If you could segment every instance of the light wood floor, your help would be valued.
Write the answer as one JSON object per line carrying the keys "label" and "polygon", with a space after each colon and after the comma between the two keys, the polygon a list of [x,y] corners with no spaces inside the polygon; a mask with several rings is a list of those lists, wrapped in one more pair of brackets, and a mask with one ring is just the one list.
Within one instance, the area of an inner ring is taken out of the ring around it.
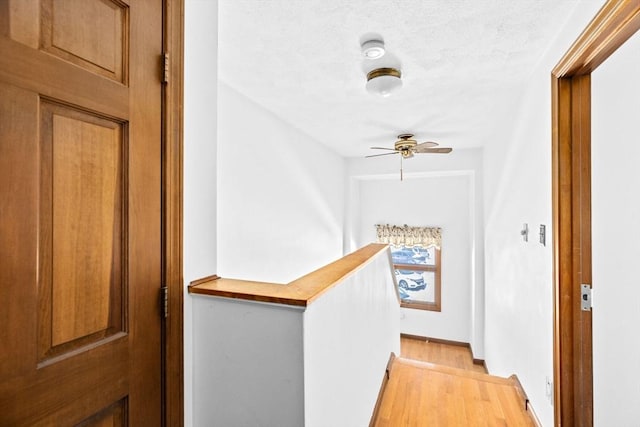
{"label": "light wood floor", "polygon": [[401,352],[400,356],[405,358],[453,367],[483,373],[487,373],[483,365],[474,364],[471,352],[469,347],[447,344],[404,337],[401,338]]}
{"label": "light wood floor", "polygon": [[[500,426],[518,427],[522,426],[531,427],[535,426],[525,409],[525,403],[515,386],[514,380],[492,376],[484,373],[483,367],[473,364],[468,348],[443,344],[428,343],[403,338],[402,343],[401,356],[395,359],[390,369],[388,382],[379,407],[377,417],[371,424],[376,427],[445,426],[455,427],[462,426],[468,427],[483,426],[491,427]],[[422,361],[414,360],[407,357],[419,357]]]}

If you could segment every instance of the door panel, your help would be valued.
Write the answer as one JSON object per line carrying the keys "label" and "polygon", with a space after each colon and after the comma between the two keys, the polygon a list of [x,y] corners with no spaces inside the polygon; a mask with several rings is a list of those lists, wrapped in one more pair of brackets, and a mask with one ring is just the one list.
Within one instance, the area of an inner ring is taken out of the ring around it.
{"label": "door panel", "polygon": [[[127,71],[128,34],[128,8],[119,2],[104,0],[47,0],[42,3],[41,31],[42,49],[48,52],[93,72],[121,82],[126,82]],[[76,20],[80,16],[82,20]]]}
{"label": "door panel", "polygon": [[0,0],[0,265],[0,297],[6,308],[0,311],[0,426],[41,425],[79,425],[88,426],[161,425],[161,323],[158,300],[161,283],[161,112],[160,62],[162,47],[162,0]]}
{"label": "door panel", "polygon": [[[122,281],[120,266],[121,241],[122,231],[120,227],[122,196],[119,186],[121,140],[118,136],[118,127],[109,128],[59,115],[53,115],[53,129],[41,129],[42,134],[52,132],[51,144],[55,149],[53,155],[53,205],[52,298],[52,345],[58,345],[105,330],[109,327],[111,290],[120,294]],[[116,309],[114,314],[116,318],[122,318],[122,310]],[[115,304],[121,303],[116,297]]]}
{"label": "door panel", "polygon": [[35,49],[39,47],[39,20],[34,18],[40,14],[40,4],[41,0],[4,0],[3,3],[0,16],[0,34],[7,37],[12,40],[22,43]]}
{"label": "door panel", "polygon": [[40,124],[40,243],[39,330],[40,361],[81,347],[119,332],[124,332],[126,277],[122,268],[123,261],[126,217],[123,208],[126,204],[123,189],[128,187],[123,163],[126,153],[126,125],[117,122],[45,100],[39,104]]}
{"label": "door panel", "polygon": [[127,411],[127,403],[126,399],[122,399],[88,419],[78,424],[78,427],[122,427],[127,425],[126,417]]}

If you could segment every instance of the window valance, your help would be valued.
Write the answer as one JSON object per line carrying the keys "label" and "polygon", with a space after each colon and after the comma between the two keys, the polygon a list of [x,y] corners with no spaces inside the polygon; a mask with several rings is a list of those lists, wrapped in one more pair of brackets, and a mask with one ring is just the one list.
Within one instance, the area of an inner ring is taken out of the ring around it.
{"label": "window valance", "polygon": [[420,246],[425,247],[434,246],[440,249],[441,245],[441,239],[442,229],[438,227],[411,227],[407,225],[399,226],[386,224],[384,225],[376,224],[377,240],[380,243],[386,243],[395,246],[403,246],[407,247]]}

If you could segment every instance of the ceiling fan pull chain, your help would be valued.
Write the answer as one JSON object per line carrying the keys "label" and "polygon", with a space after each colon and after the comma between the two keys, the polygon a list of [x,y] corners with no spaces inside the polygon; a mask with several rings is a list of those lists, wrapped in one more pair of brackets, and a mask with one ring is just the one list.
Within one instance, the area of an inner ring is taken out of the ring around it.
{"label": "ceiling fan pull chain", "polygon": [[403,181],[403,155],[400,155],[400,173],[401,181]]}

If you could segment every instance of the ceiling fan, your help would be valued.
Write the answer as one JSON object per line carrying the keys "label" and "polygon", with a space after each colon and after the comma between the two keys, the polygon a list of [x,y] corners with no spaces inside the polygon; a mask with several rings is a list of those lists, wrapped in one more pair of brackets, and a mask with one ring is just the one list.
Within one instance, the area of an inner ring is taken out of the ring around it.
{"label": "ceiling fan", "polygon": [[371,147],[371,149],[384,150],[392,151],[391,152],[366,156],[366,158],[397,154],[400,154],[400,175],[402,181],[403,179],[402,160],[410,158],[417,154],[435,153],[438,154],[446,154],[451,152],[453,148],[447,147],[438,147],[438,143],[430,141],[419,143],[413,138],[413,134],[406,133],[398,135],[398,140],[394,143],[394,148],[378,147]]}

